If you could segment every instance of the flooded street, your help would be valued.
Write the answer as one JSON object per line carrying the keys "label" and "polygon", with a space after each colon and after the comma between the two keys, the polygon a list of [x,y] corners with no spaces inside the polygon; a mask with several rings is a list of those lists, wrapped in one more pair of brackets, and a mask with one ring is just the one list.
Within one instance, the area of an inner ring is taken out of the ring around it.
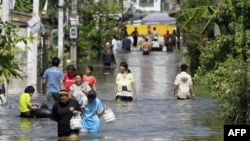
{"label": "flooded street", "polygon": [[[214,99],[208,98],[200,98],[198,93],[196,100],[188,100],[184,101],[178,100],[173,96],[173,83],[176,75],[179,71],[180,62],[177,57],[177,50],[173,52],[168,52],[164,51],[160,52],[156,51],[149,56],[142,55],[141,51],[123,52],[119,52],[115,53],[117,64],[112,70],[105,70],[96,63],[93,64],[94,68],[94,74],[97,79],[97,94],[103,103],[108,103],[116,115],[116,121],[111,123],[105,123],[103,117],[101,117],[101,123],[100,134],[79,133],[82,141],[103,141],[107,140],[112,141],[223,141],[223,131],[222,133],[223,124],[219,121],[213,119],[214,115],[216,111],[217,103]],[[57,123],[48,119],[26,119],[18,117],[19,111],[17,107],[19,94],[9,94],[8,101],[8,106],[0,107],[0,113],[1,117],[0,124],[0,140],[7,141],[57,141]],[[126,103],[120,102],[116,103],[112,101],[114,91],[116,74],[119,72],[118,66],[121,61],[126,61],[135,78],[138,98],[138,102]],[[46,101],[45,97],[34,95],[33,100],[40,103]],[[84,72],[86,66],[91,63],[88,62],[82,66],[82,72]]]}

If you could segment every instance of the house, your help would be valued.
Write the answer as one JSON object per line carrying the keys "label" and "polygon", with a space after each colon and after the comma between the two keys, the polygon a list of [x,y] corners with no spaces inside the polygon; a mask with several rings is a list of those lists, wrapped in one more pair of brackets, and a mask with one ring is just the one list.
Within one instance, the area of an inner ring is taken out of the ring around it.
{"label": "house", "polygon": [[147,15],[156,12],[166,12],[171,13],[171,11],[176,11],[178,7],[178,4],[180,0],[123,0],[123,18],[126,24],[139,24],[141,23],[141,19]]}
{"label": "house", "polygon": [[158,12],[161,11],[161,0],[130,0],[130,6],[131,6],[138,10],[145,11],[154,11]]}
{"label": "house", "polygon": [[131,8],[135,11],[140,10],[138,11],[147,12],[168,12],[174,10],[179,2],[181,1],[179,0],[123,0],[123,7],[124,11],[129,10],[127,9]]}

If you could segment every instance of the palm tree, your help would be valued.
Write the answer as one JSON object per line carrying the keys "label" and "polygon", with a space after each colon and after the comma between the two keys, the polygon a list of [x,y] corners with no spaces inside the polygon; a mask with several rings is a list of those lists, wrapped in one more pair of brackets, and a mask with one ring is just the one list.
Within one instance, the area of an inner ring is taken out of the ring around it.
{"label": "palm tree", "polygon": [[[177,22],[179,27],[181,31],[185,32],[189,32],[193,30],[198,25],[202,25],[201,28],[200,33],[202,34],[210,28],[215,24],[220,26],[218,28],[223,29],[223,33],[227,34],[233,32],[229,29],[230,25],[230,24],[233,19],[231,18],[235,18],[235,13],[234,15],[233,11],[229,11],[225,12],[224,10],[230,10],[233,5],[232,4],[232,0],[220,0],[224,2],[218,2],[216,3],[212,6],[202,6],[191,8],[186,9],[171,13],[170,16],[173,16],[177,18]],[[231,15],[224,15],[224,17],[231,17],[230,19],[226,19],[220,20],[222,19],[217,19],[218,17],[222,12],[223,14],[227,13]]]}

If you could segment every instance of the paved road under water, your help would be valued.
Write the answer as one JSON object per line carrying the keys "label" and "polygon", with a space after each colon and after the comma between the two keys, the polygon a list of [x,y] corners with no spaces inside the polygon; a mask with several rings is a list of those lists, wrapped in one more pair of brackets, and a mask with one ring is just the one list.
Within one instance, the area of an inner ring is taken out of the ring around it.
{"label": "paved road under water", "polygon": [[[216,100],[209,98],[202,98],[198,95],[196,100],[178,101],[173,95],[173,82],[176,75],[179,71],[179,67],[180,63],[177,57],[177,50],[173,52],[154,52],[149,56],[143,56],[140,51],[124,52],[116,52],[117,65],[110,71],[104,70],[96,63],[91,62],[94,66],[94,73],[97,78],[97,88],[98,96],[104,103],[108,103],[113,110],[117,118],[115,122],[109,123],[105,123],[103,117],[101,117],[101,125],[100,134],[95,134],[81,133],[81,141],[102,141],[106,140],[113,141],[223,141],[222,125],[221,122],[213,118],[216,112],[217,103]],[[19,94],[9,94],[8,103],[13,108],[0,107],[0,140],[9,141],[40,141],[57,140],[57,127],[55,122],[48,119],[26,119],[18,117],[19,111],[17,108]],[[121,61],[126,61],[135,78],[138,96],[138,101],[130,103],[116,103],[112,101],[115,83],[115,76],[119,71],[118,66]],[[37,102],[46,102],[46,98],[35,94],[32,99]],[[91,63],[87,62],[82,66],[82,70],[85,70],[85,66]]]}

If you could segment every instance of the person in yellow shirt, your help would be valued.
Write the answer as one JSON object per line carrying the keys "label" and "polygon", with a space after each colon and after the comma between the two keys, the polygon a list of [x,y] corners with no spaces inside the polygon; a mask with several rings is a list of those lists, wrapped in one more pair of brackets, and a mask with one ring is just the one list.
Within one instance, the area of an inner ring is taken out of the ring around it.
{"label": "person in yellow shirt", "polygon": [[31,96],[34,94],[35,90],[33,86],[27,86],[24,91],[25,92],[21,94],[19,98],[19,104],[20,116],[26,118],[33,118],[34,116],[32,112],[32,110],[39,107],[39,105],[35,103],[32,103],[31,100]]}
{"label": "person in yellow shirt", "polygon": [[116,81],[115,90],[113,98],[114,101],[133,101],[133,100],[137,101],[137,97],[136,92],[135,81],[132,72],[128,69],[128,65],[127,62],[121,62],[119,67],[120,71],[120,73],[118,73],[116,77]]}

